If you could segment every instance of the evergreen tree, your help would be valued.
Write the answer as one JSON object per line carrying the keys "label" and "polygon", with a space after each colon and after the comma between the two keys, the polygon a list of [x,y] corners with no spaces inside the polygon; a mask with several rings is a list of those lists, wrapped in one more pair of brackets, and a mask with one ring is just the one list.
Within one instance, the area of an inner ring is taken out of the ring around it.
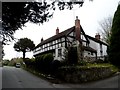
{"label": "evergreen tree", "polygon": [[120,67],[119,58],[120,60],[120,5],[118,5],[118,7],[114,15],[112,26],[111,32],[110,45],[108,50],[109,58],[110,62],[115,65],[119,67]]}
{"label": "evergreen tree", "polygon": [[34,42],[27,38],[20,38],[22,39],[18,39],[20,40],[14,44],[14,47],[15,51],[19,52],[23,52],[23,61],[25,58],[25,53],[28,52],[32,51],[35,46],[35,44],[33,43]]}

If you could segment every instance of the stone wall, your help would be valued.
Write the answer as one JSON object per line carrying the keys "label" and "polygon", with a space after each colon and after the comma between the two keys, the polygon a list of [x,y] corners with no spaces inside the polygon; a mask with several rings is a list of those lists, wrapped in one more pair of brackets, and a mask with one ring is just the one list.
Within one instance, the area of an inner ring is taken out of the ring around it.
{"label": "stone wall", "polygon": [[60,79],[62,79],[67,82],[74,83],[78,83],[92,81],[101,79],[109,76],[113,74],[113,73],[109,67],[95,67],[85,68],[71,67],[61,67],[63,68],[59,68],[57,75]]}
{"label": "stone wall", "polygon": [[90,62],[91,63],[96,61],[96,57],[90,57],[86,56],[82,58],[84,59],[83,60],[86,62]]}

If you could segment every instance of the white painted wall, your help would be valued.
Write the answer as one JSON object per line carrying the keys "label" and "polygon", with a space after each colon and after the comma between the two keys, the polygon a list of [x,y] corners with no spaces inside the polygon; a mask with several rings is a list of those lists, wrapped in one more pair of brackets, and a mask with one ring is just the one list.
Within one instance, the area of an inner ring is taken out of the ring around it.
{"label": "white painted wall", "polygon": [[[100,44],[90,39],[90,42],[89,46],[94,49],[97,50],[97,56],[101,56],[100,51]],[[107,49],[107,46],[106,46],[102,44],[102,48],[103,54],[101,55],[105,56],[103,55],[107,55],[107,51],[106,53]]]}
{"label": "white painted wall", "polygon": [[97,43],[96,44],[97,56],[101,56],[100,51],[100,45],[101,44]]}
{"label": "white painted wall", "polygon": [[103,55],[105,55],[106,57],[107,53],[107,46],[103,45],[102,48],[103,46]]}

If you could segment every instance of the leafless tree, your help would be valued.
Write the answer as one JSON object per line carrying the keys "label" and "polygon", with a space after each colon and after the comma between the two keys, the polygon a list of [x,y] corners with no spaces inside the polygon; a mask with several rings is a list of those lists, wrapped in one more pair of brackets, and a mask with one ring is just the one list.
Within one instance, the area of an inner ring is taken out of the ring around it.
{"label": "leafless tree", "polygon": [[98,28],[100,29],[98,29],[102,36],[103,41],[105,41],[108,45],[110,41],[111,31],[113,18],[112,16],[108,16],[110,17],[105,18],[99,22],[100,27]]}

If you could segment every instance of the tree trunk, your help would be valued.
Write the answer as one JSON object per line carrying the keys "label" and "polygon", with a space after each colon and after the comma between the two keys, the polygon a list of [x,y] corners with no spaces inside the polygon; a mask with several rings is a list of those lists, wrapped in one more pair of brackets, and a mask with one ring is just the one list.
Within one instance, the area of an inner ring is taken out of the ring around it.
{"label": "tree trunk", "polygon": [[25,53],[27,52],[23,51],[23,60],[25,60]]}

